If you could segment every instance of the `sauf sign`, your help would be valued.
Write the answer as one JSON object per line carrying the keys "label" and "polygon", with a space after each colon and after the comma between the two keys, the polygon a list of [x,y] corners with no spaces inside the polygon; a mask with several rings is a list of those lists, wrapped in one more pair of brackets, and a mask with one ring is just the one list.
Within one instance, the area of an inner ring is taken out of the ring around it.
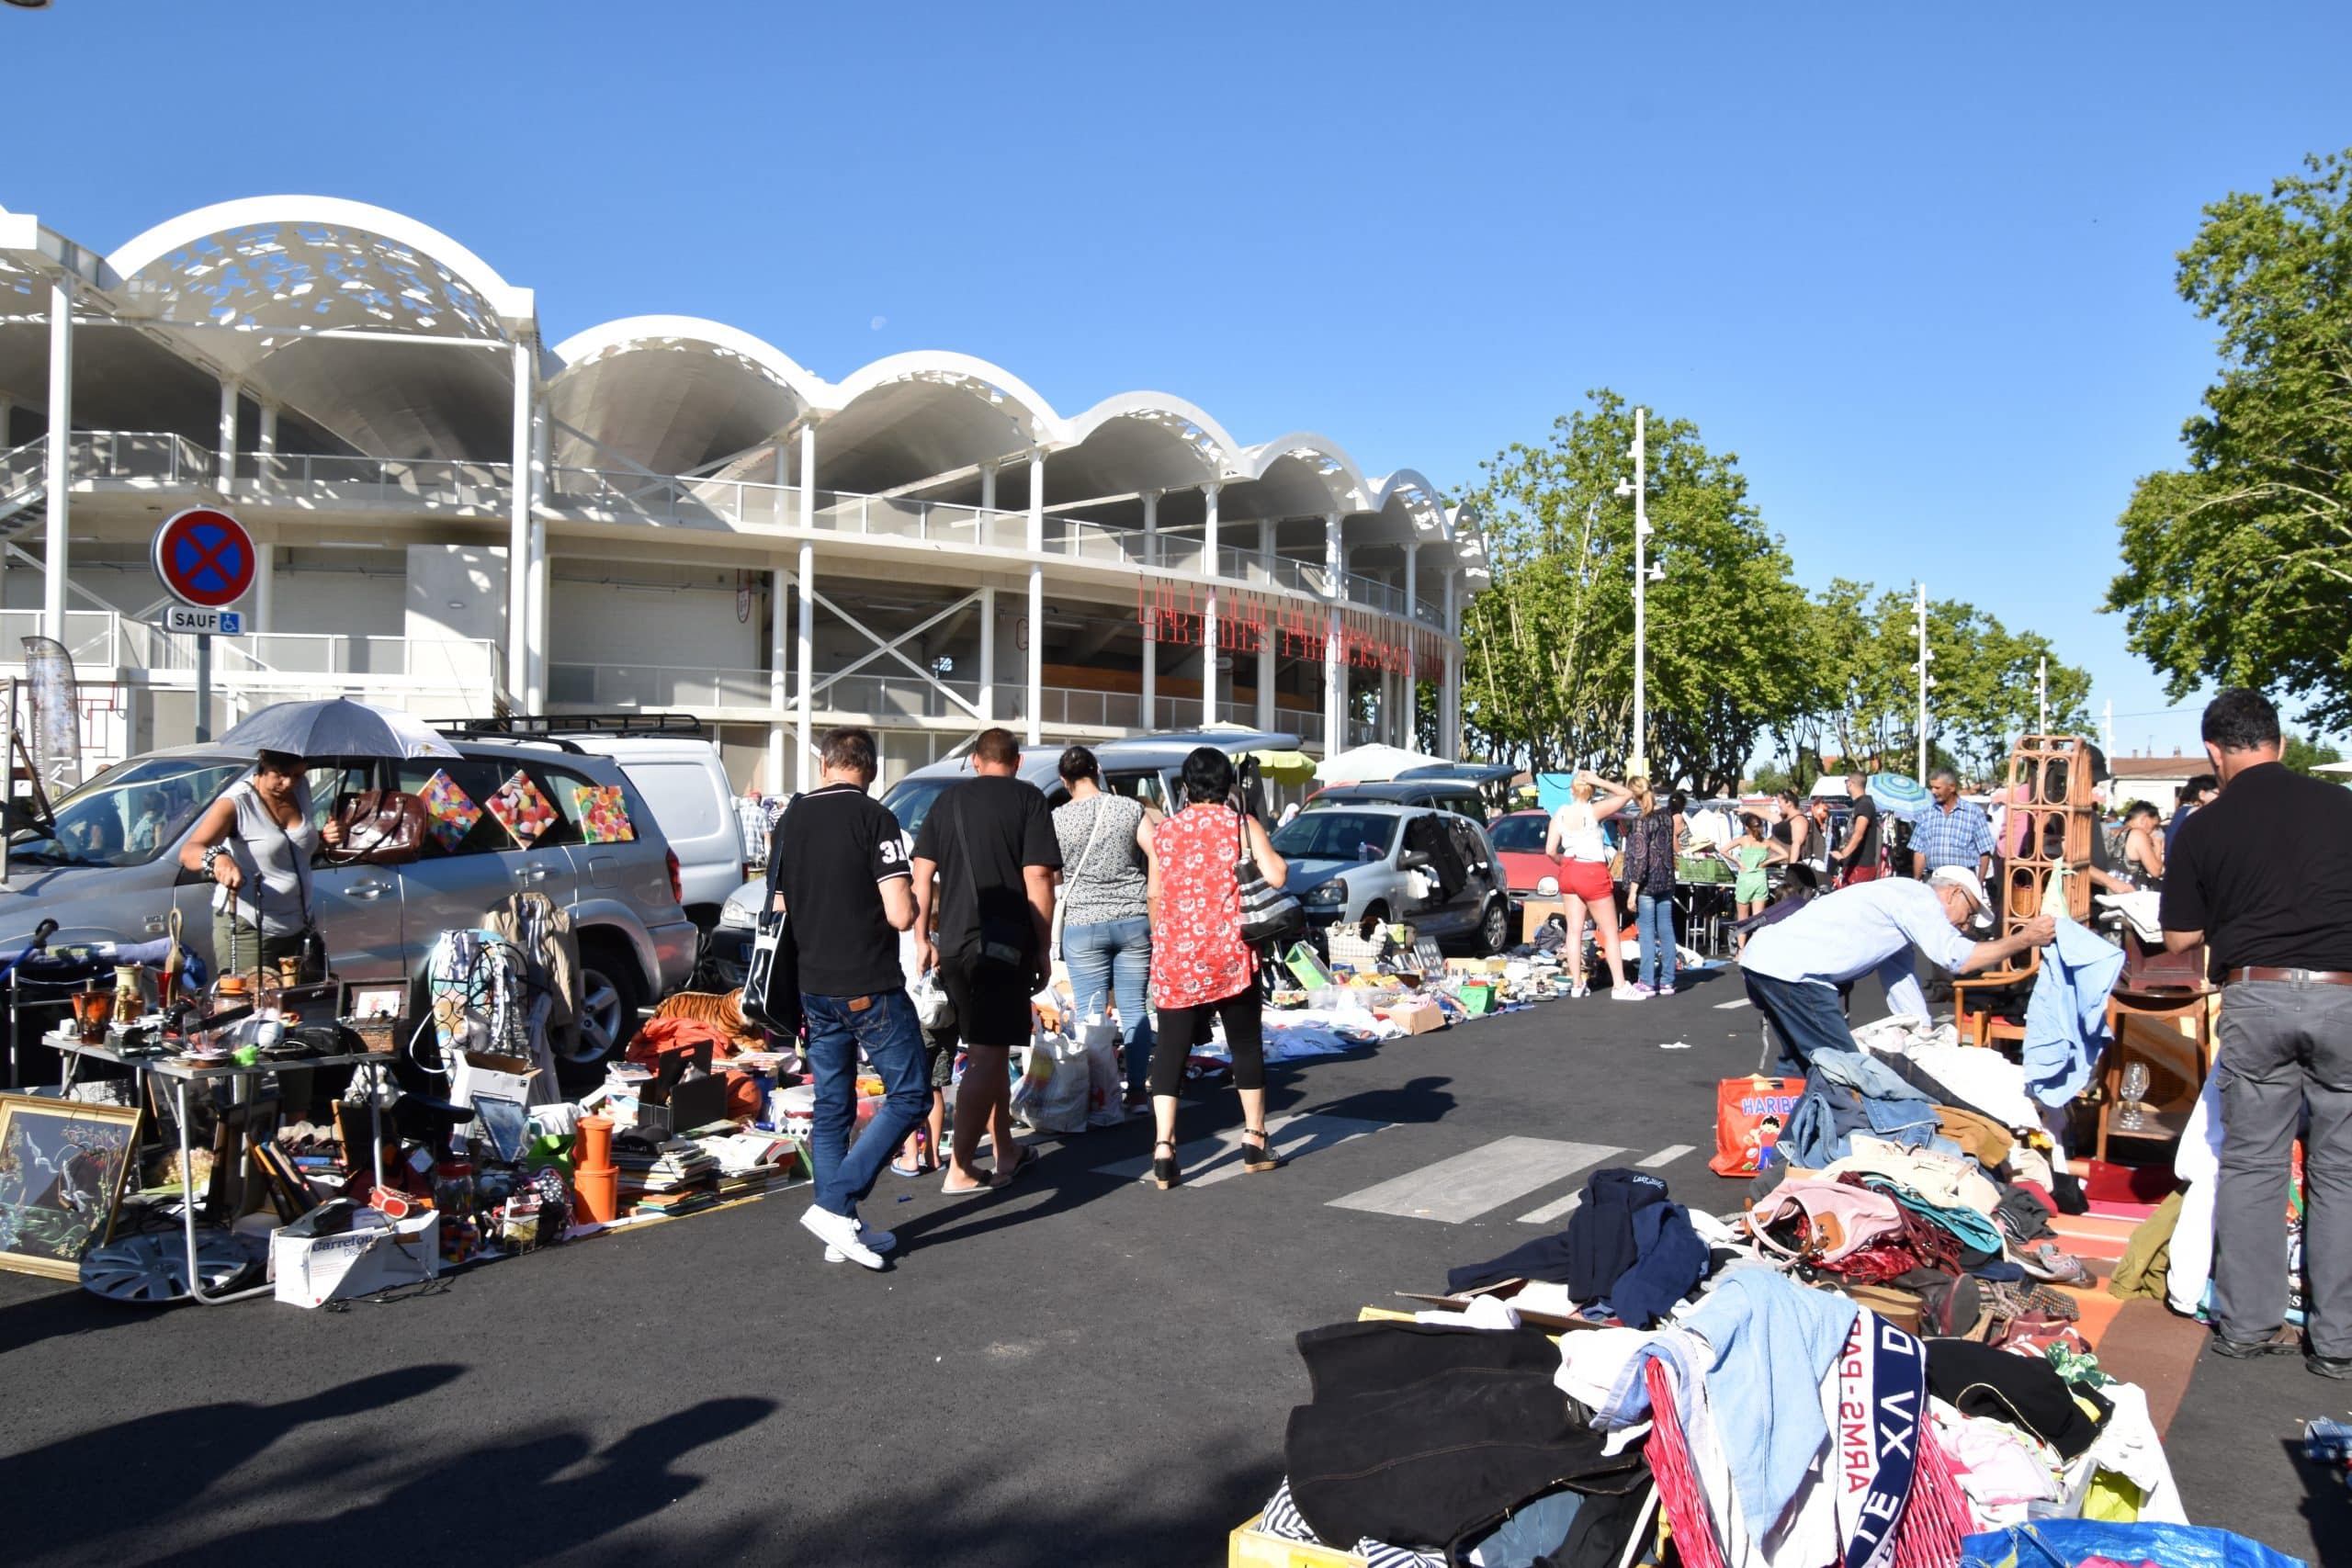
{"label": "sauf sign", "polygon": [[160,583],[182,604],[166,607],[161,624],[164,630],[197,637],[195,713],[195,738],[199,743],[210,740],[210,638],[215,635],[237,636],[243,632],[241,614],[226,609],[253,589],[257,565],[254,542],[245,528],[227,512],[198,506],[174,514],[159,527],[151,545],[151,559]]}

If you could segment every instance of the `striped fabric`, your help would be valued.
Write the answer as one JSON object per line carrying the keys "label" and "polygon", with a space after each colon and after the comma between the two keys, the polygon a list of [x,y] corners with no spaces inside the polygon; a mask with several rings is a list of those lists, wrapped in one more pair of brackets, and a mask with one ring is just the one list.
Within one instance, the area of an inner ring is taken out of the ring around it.
{"label": "striped fabric", "polygon": [[1668,1521],[1676,1551],[1686,1568],[1725,1568],[1725,1562],[1679,1423],[1676,1391],[1671,1379],[1655,1357],[1645,1363],[1643,1373],[1650,1399],[1653,1427],[1643,1450],[1657,1483],[1661,1505]]}

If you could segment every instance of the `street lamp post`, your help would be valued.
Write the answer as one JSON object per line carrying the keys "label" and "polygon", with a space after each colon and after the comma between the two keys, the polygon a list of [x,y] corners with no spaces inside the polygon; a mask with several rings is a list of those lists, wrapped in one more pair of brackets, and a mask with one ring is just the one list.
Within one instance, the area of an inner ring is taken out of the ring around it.
{"label": "street lamp post", "polygon": [[1632,756],[1626,773],[1646,776],[1645,634],[1646,618],[1645,592],[1648,581],[1664,578],[1663,566],[1653,572],[1646,560],[1646,539],[1652,530],[1646,520],[1645,409],[1636,406],[1634,440],[1628,453],[1636,469],[1633,480],[1620,479],[1615,491],[1622,500],[1630,494],[1634,505],[1634,660]]}
{"label": "street lamp post", "polygon": [[1926,782],[1928,767],[1928,694],[1934,682],[1928,670],[1932,655],[1928,643],[1927,601],[1923,583],[1916,584],[1917,595],[1916,602],[1917,645],[1918,706],[1917,749],[1917,779],[1922,784]]}
{"label": "street lamp post", "polygon": [[2045,736],[2049,733],[2047,682],[2047,659],[2044,655],[2038,661],[2037,688],[2039,720],[2039,732]]}

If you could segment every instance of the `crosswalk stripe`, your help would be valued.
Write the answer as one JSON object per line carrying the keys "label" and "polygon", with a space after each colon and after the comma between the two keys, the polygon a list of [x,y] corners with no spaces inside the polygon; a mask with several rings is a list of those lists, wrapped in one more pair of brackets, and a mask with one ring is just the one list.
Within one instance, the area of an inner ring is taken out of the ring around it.
{"label": "crosswalk stripe", "polygon": [[1519,1217],[1519,1223],[1531,1224],[1550,1224],[1565,1217],[1580,1206],[1583,1191],[1579,1190]]}
{"label": "crosswalk stripe", "polygon": [[1713,1005],[1715,1010],[1723,1010],[1746,1007],[1749,1005],[1748,999],[1745,998],[1740,998]]}
{"label": "crosswalk stripe", "polygon": [[1466,1152],[1332,1201],[1330,1207],[1459,1223],[1574,1174],[1619,1151],[1611,1146],[1508,1135]]}
{"label": "crosswalk stripe", "polygon": [[[1269,1118],[1269,1143],[1274,1151],[1289,1158],[1318,1152],[1384,1129],[1391,1123],[1374,1120],[1308,1112]],[[1211,1185],[1244,1172],[1240,1158],[1242,1130],[1237,1126],[1226,1129],[1212,1136],[1181,1145],[1176,1152],[1184,1171],[1184,1185],[1191,1187]],[[1149,1173],[1151,1159],[1147,1156],[1094,1168],[1094,1173],[1132,1180],[1143,1179]]]}
{"label": "crosswalk stripe", "polygon": [[1694,1145],[1673,1145],[1637,1162],[1641,1168],[1659,1168],[1693,1151]]}

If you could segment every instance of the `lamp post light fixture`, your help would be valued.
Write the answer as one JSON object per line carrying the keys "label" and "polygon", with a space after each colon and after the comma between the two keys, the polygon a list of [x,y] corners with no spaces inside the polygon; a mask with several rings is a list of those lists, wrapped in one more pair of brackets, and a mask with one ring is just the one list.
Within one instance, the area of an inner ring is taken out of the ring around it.
{"label": "lamp post light fixture", "polygon": [[1663,561],[1654,564],[1648,561],[1646,541],[1653,530],[1646,518],[1645,408],[1634,409],[1635,437],[1626,455],[1634,464],[1634,478],[1619,479],[1613,491],[1620,500],[1631,497],[1634,505],[1634,651],[1633,743],[1627,773],[1647,775],[1645,676],[1646,585],[1665,579]]}

